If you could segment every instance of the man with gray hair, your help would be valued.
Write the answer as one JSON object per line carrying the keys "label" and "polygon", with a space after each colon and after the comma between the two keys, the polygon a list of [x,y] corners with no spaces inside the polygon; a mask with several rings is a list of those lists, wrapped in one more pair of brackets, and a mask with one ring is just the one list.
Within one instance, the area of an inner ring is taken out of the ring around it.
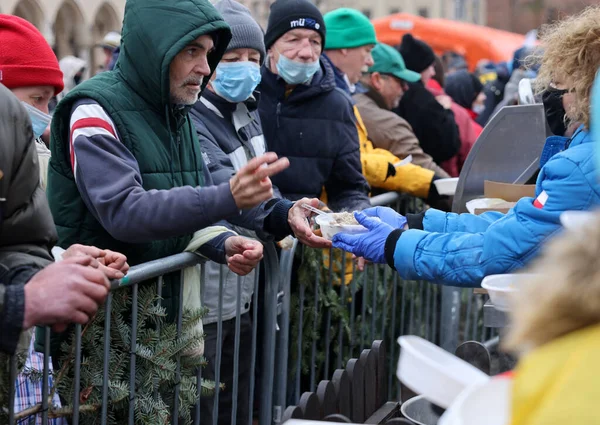
{"label": "man with gray hair", "polygon": [[[223,0],[214,5],[231,29],[232,38],[205,91],[190,113],[202,147],[202,153],[215,184],[226,182],[253,158],[267,151],[257,107],[259,93],[255,90],[261,79],[260,67],[266,57],[262,30],[247,8],[234,0]],[[222,343],[220,381],[226,385],[219,395],[218,413],[214,411],[214,397],[202,397],[201,402],[201,423],[212,424],[213,416],[218,415],[218,424],[228,424],[232,422],[232,399],[236,318],[237,303],[240,302],[240,346],[251,346],[253,325],[249,311],[254,290],[255,272],[239,278],[241,282],[238,290],[238,276],[226,270],[223,281],[221,317],[222,335],[218,340],[217,331],[219,297],[220,265],[211,261],[206,266],[206,278],[203,290],[204,306],[210,310],[203,320],[205,337],[205,357],[208,363],[203,370],[203,378],[215,380],[217,344]],[[315,247],[330,247],[329,241],[316,236],[312,233],[307,220],[311,213],[300,206],[305,203],[318,207],[319,200],[304,198],[295,203],[281,198],[278,190],[274,188],[275,196],[254,208],[242,211],[242,215],[228,219],[238,233],[263,240],[279,240],[293,233],[302,243]],[[249,384],[252,371],[249,356],[241,354],[239,359],[237,423],[249,423]]]}

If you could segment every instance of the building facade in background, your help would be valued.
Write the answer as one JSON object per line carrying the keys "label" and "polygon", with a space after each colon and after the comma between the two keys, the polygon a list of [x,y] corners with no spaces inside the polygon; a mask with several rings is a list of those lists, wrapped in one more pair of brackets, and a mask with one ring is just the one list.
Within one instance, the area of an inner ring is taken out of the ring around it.
{"label": "building facade in background", "polygon": [[[361,10],[364,14],[373,19],[397,13],[408,13],[425,17],[455,19],[485,25],[487,16],[486,3],[493,0],[313,0],[323,13],[342,7],[349,7]],[[268,19],[270,5],[274,0],[239,0],[249,8],[255,17],[264,28]]]}
{"label": "building facade in background", "polygon": [[125,0],[1,0],[0,5],[0,13],[17,15],[29,21],[39,29],[53,48],[59,58],[69,55],[77,56],[91,62],[91,72],[93,73],[103,61],[103,51],[96,46],[109,31],[120,31],[124,12]]}
{"label": "building facade in background", "polygon": [[524,33],[541,25],[547,23],[563,18],[567,15],[575,14],[579,12],[589,5],[598,4],[599,0],[487,0],[488,4],[487,11],[487,24],[492,27],[518,33]]}
{"label": "building facade in background", "polygon": [[[515,32],[524,33],[543,24],[557,19],[567,14],[577,13],[589,4],[596,3],[600,0],[313,0],[323,13],[341,7],[350,7],[360,10],[370,18],[377,18],[397,13],[409,13],[426,17],[451,19],[470,22]],[[97,70],[103,59],[101,48],[95,47],[108,31],[120,31],[126,0],[1,0],[0,5],[0,13],[15,14],[28,20],[40,30],[54,49],[59,58],[69,55],[74,55],[90,61],[92,73]],[[239,0],[249,8],[257,20],[265,29],[272,0]]]}

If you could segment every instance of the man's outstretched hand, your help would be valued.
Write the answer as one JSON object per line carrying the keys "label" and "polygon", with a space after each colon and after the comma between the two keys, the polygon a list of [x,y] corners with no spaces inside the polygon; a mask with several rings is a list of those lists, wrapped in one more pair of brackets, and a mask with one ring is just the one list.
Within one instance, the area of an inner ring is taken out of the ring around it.
{"label": "man's outstretched hand", "polygon": [[225,240],[225,247],[227,263],[229,269],[240,276],[244,276],[248,274],[259,264],[263,257],[263,246],[260,242],[240,236],[232,236]]}

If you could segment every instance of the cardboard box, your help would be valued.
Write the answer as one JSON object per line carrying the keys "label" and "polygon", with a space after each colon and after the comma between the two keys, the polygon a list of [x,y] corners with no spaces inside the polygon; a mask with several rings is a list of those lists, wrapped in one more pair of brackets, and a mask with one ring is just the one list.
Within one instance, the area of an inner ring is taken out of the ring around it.
{"label": "cardboard box", "polygon": [[498,198],[503,199],[508,202],[518,202],[521,198],[528,197],[535,197],[535,185],[525,185],[501,183],[486,180],[484,183],[484,196],[487,198]]}
{"label": "cardboard box", "polygon": [[513,208],[520,199],[526,197],[535,197],[535,185],[527,185],[511,184],[489,181],[484,181],[484,198],[498,198],[507,201],[501,204],[497,204],[490,208],[481,208],[475,209],[474,214],[477,215],[490,211],[494,211],[503,213],[507,213],[512,208]]}

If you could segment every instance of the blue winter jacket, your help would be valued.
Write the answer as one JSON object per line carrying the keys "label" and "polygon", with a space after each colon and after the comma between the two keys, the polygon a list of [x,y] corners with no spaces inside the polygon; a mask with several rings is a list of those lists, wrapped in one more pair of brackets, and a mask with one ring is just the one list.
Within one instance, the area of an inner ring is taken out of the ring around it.
{"label": "blue winter jacket", "polygon": [[600,204],[600,186],[595,172],[594,153],[594,144],[589,134],[581,128],[567,144],[567,149],[554,155],[542,166],[536,185],[536,197],[543,207],[532,198],[523,198],[507,213],[488,212],[481,215],[446,213],[433,209],[426,212],[423,222],[423,230],[410,229],[402,233],[396,245],[394,253],[394,265],[404,279],[426,280],[455,286],[472,287],[479,286],[482,279],[488,275],[512,272],[526,265],[537,256],[543,244],[561,230],[559,218],[561,213],[568,210],[588,210]]}

